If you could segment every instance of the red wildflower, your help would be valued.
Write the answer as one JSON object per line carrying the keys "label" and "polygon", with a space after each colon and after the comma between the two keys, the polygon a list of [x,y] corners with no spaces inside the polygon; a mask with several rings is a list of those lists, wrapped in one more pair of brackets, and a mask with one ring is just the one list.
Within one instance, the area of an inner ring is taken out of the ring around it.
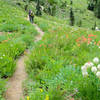
{"label": "red wildflower", "polygon": [[80,41],[80,37],[75,41],[78,42]]}
{"label": "red wildflower", "polygon": [[96,42],[93,43],[96,45]]}
{"label": "red wildflower", "polygon": [[89,33],[88,37],[95,37],[96,39],[96,35],[90,34]]}
{"label": "red wildflower", "polygon": [[100,41],[98,41],[97,46],[100,46]]}
{"label": "red wildflower", "polygon": [[83,36],[82,35],[83,42],[86,42],[87,40],[87,38],[86,38]]}
{"label": "red wildflower", "polygon": [[66,34],[66,38],[68,38],[68,34]]}

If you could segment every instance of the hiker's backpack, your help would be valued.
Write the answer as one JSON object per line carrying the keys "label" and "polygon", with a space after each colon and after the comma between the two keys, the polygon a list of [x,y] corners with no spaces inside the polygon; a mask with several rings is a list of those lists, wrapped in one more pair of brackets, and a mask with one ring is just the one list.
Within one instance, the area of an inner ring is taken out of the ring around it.
{"label": "hiker's backpack", "polygon": [[34,14],[35,13],[31,12],[31,16],[34,16]]}

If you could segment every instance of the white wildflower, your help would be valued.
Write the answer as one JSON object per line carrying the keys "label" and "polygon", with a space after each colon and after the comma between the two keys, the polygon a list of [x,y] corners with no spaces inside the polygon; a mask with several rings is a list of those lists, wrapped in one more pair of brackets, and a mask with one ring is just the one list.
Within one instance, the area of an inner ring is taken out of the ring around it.
{"label": "white wildflower", "polygon": [[85,78],[86,77],[88,76],[88,72],[82,72],[82,74]]}
{"label": "white wildflower", "polygon": [[91,70],[94,74],[95,73],[97,72],[97,68],[95,66],[91,68]]}
{"label": "white wildflower", "polygon": [[81,68],[82,72],[86,72],[87,71],[87,67],[86,66],[82,66]]}
{"label": "white wildflower", "polygon": [[100,65],[99,63],[97,67],[100,72]]}
{"label": "white wildflower", "polygon": [[92,62],[87,62],[89,63],[85,63],[84,67],[85,66],[88,68],[92,67],[94,64]]}
{"label": "white wildflower", "polygon": [[98,62],[99,64],[99,58],[97,57],[96,56],[93,60],[93,62],[97,64]]}
{"label": "white wildflower", "polygon": [[84,66],[88,66],[88,63],[85,63]]}
{"label": "white wildflower", "polygon": [[90,68],[91,67],[94,65],[91,61],[89,64],[90,64]]}
{"label": "white wildflower", "polygon": [[96,75],[99,79],[100,77],[100,72],[97,72]]}

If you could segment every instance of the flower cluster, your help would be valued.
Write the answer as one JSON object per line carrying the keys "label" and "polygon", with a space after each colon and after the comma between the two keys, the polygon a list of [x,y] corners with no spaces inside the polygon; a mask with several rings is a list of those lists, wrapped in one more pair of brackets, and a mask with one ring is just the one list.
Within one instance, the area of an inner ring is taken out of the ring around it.
{"label": "flower cluster", "polygon": [[85,65],[81,67],[82,73],[83,76],[86,77],[89,75],[88,72],[89,67],[93,73],[99,78],[100,78],[100,69],[99,58],[97,57],[96,56],[93,60],[93,62],[89,62],[84,64]]}
{"label": "flower cluster", "polygon": [[76,39],[77,45],[79,46],[84,43],[87,43],[87,45],[91,45],[89,44],[100,46],[100,41],[96,42],[95,40],[97,37],[97,35],[89,34],[88,37],[82,36]]}
{"label": "flower cluster", "polygon": [[87,38],[84,36],[79,37],[76,41],[78,43],[83,44],[81,43],[86,43],[90,44],[93,38],[96,38],[96,35],[90,34],[89,34]]}

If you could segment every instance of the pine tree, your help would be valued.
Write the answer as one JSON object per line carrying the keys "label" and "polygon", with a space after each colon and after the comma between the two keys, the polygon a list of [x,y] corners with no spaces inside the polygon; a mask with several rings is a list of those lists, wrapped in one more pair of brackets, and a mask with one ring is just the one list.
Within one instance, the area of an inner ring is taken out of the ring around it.
{"label": "pine tree", "polygon": [[100,0],[98,0],[97,5],[96,3],[95,14],[97,18],[100,18]]}
{"label": "pine tree", "polygon": [[99,1],[97,0],[89,0],[88,6],[88,10],[94,11],[97,3]]}
{"label": "pine tree", "polygon": [[97,25],[96,26],[96,22],[95,20],[94,27],[93,25],[92,30],[95,30]]}
{"label": "pine tree", "polygon": [[79,23],[79,27],[83,26],[82,25],[82,21],[80,19]]}
{"label": "pine tree", "polygon": [[70,1],[70,5],[73,5],[73,1],[71,0]]}
{"label": "pine tree", "polygon": [[24,9],[25,9],[26,12],[28,8],[28,4],[26,4]]}
{"label": "pine tree", "polygon": [[70,25],[73,26],[74,26],[74,20],[75,22],[74,15],[72,8],[70,10]]}
{"label": "pine tree", "polygon": [[37,16],[41,16],[42,14],[40,5],[40,1],[38,0],[37,0],[37,4],[36,9],[37,10],[36,13]]}

